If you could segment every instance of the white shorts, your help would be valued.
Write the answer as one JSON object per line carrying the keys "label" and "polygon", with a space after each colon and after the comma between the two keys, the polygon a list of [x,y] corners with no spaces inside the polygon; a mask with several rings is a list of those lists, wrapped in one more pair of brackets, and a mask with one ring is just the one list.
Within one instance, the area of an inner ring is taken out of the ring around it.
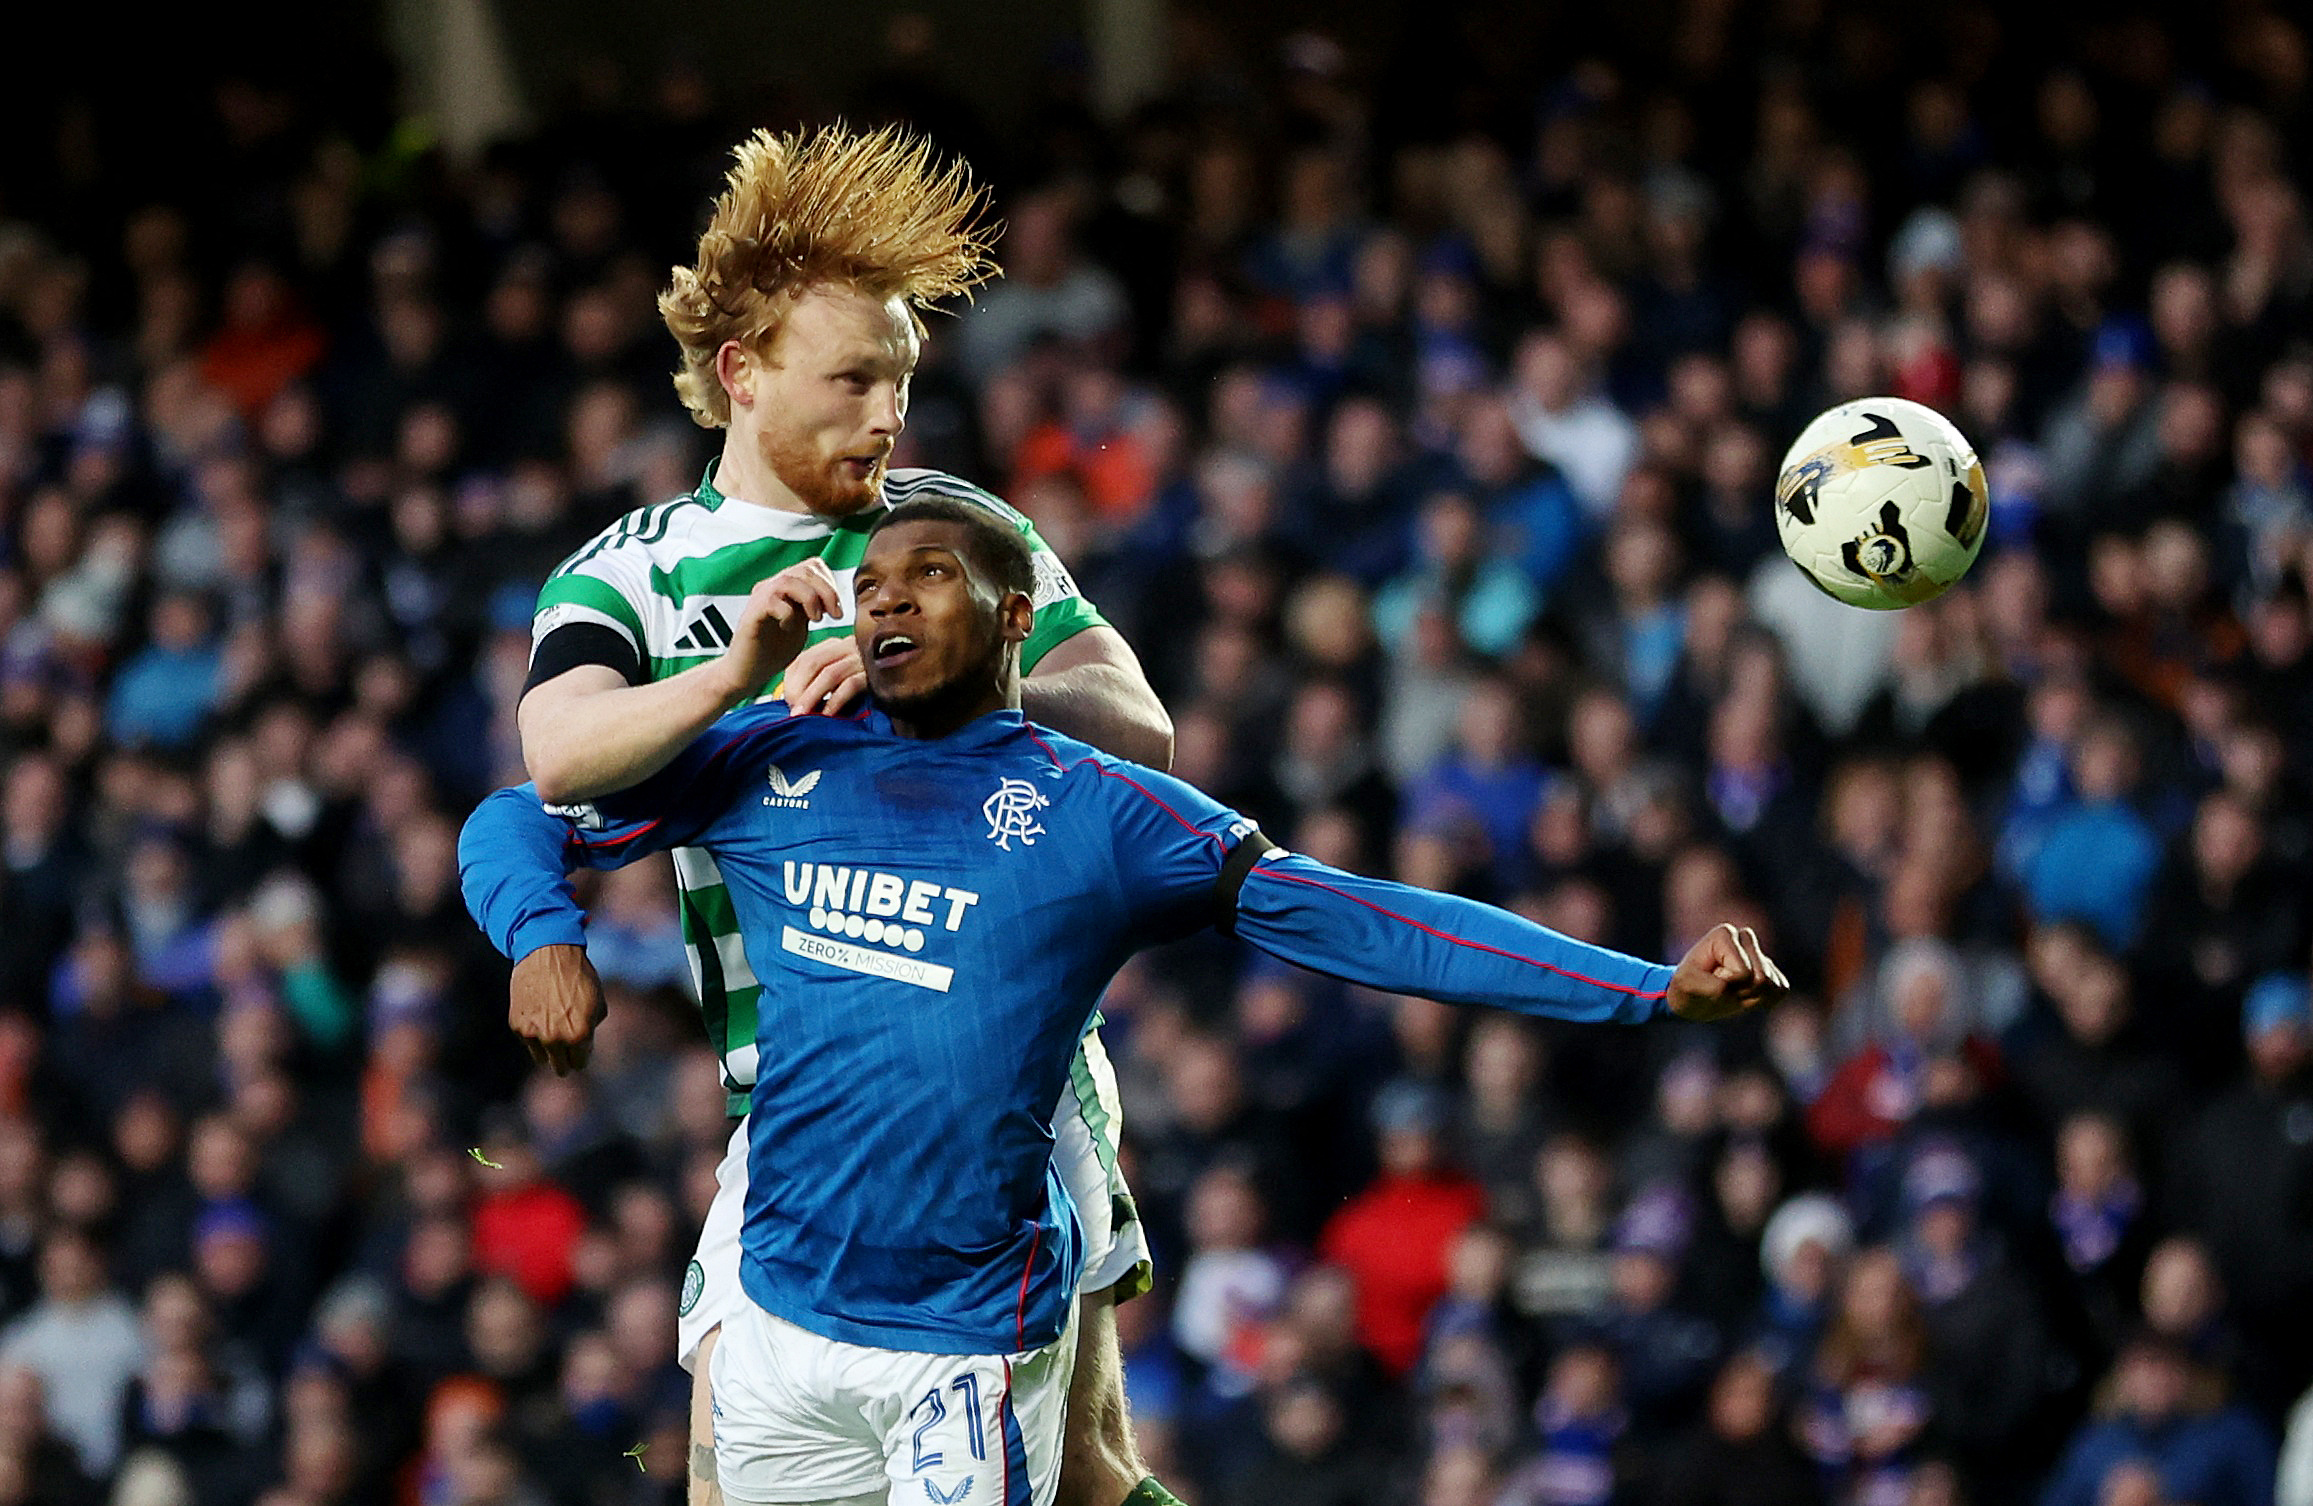
{"label": "white shorts", "polygon": [[1051,1506],[1056,1494],[1076,1343],[1075,1307],[1061,1337],[1049,1346],[1018,1356],[937,1355],[870,1348],[820,1337],[746,1302],[726,1319],[709,1367],[716,1475],[724,1497],[735,1506],[775,1506],[865,1499],[900,1506]]}
{"label": "white shorts", "polygon": [[[1055,1113],[1054,1161],[1081,1217],[1086,1266],[1077,1290],[1090,1294],[1118,1286],[1123,1297],[1147,1291],[1152,1268],[1146,1237],[1116,1161],[1121,1115],[1113,1068],[1096,1033],[1087,1033],[1071,1069],[1071,1080]],[[747,1185],[746,1119],[736,1124],[717,1172],[717,1191],[683,1281],[678,1304],[678,1362],[693,1372],[700,1343],[733,1313],[750,1306],[739,1284],[739,1243]]]}

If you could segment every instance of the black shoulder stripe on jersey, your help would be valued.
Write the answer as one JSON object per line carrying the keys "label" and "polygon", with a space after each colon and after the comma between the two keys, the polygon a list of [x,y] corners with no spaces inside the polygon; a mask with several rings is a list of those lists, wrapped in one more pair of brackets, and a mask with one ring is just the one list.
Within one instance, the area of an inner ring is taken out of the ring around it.
{"label": "black shoulder stripe on jersey", "polygon": [[665,538],[683,499],[678,499],[654,509],[653,514],[644,521],[635,536],[634,542],[645,545],[657,544]]}
{"label": "black shoulder stripe on jersey", "polygon": [[552,572],[555,577],[566,575],[617,541],[618,535],[615,529],[605,531],[566,559]]}
{"label": "black shoulder stripe on jersey", "polygon": [[589,543],[559,566],[555,572],[557,576],[569,573],[595,556],[626,541],[633,531],[636,514],[628,513],[607,527]]}
{"label": "black shoulder stripe on jersey", "polygon": [[1239,894],[1245,881],[1255,864],[1279,847],[1256,828],[1248,831],[1228,855],[1215,882],[1213,897],[1217,928],[1225,934],[1234,934],[1234,923]]}
{"label": "black shoulder stripe on jersey", "polygon": [[684,504],[697,504],[696,496],[687,496],[627,512],[551,571],[552,578],[562,576],[608,548],[631,541],[645,546],[661,542],[669,530],[673,516]]}

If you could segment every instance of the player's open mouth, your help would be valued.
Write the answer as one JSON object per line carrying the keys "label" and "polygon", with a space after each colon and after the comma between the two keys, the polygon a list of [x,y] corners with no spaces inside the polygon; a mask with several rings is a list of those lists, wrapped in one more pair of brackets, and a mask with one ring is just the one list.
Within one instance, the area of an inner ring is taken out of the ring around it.
{"label": "player's open mouth", "polygon": [[870,651],[873,662],[880,666],[890,666],[906,661],[918,651],[918,645],[912,637],[899,633],[879,635],[872,641]]}

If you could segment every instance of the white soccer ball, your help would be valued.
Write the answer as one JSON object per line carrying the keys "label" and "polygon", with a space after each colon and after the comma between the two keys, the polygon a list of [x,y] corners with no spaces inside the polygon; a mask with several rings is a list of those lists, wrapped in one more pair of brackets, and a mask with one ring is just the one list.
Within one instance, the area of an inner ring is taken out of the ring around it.
{"label": "white soccer ball", "polygon": [[1776,489],[1776,521],[1784,551],[1817,586],[1843,603],[1876,610],[1892,610],[1928,602],[1954,584],[1975,562],[1986,532],[1990,504],[1983,468],[1972,446],[1946,417],[1919,403],[1891,396],[1854,400],[1828,410],[1809,423],[1783,458]]}

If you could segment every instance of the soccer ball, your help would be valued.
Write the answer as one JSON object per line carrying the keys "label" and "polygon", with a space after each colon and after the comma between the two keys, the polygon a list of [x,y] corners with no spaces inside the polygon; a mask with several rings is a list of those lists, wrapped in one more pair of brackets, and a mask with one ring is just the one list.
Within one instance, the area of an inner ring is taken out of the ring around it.
{"label": "soccer ball", "polygon": [[1914,606],[1942,594],[1970,568],[1980,551],[1990,510],[1984,471],[1972,446],[1950,421],[1925,405],[1891,396],[1844,402],[1810,422],[1783,458],[1776,489],[1776,521],[1784,551],[1813,583],[1841,602],[1878,611]]}

